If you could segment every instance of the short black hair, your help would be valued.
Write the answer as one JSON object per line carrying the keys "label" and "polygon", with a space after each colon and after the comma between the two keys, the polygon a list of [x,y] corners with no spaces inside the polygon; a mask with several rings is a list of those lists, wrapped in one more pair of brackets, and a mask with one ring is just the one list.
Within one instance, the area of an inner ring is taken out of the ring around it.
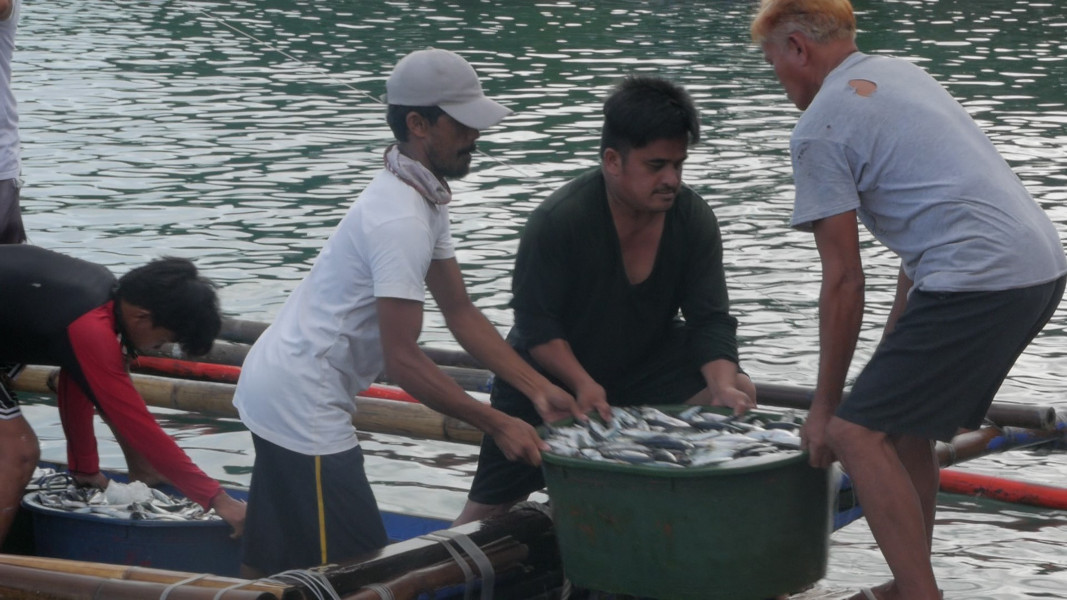
{"label": "short black hair", "polygon": [[149,311],[154,326],[166,328],[175,334],[177,342],[185,352],[191,355],[203,355],[209,352],[221,327],[219,305],[214,283],[200,276],[195,265],[187,259],[172,257],[163,257],[130,271],[119,278],[115,295],[116,301],[122,300]]}
{"label": "short black hair", "polygon": [[657,140],[687,137],[690,147],[698,142],[700,134],[699,114],[690,95],[684,88],[663,78],[651,76],[631,75],[620,81],[603,105],[604,123],[602,128],[600,153],[602,157],[606,149],[612,148],[624,155],[632,148],[641,148]]}
{"label": "short black hair", "polygon": [[386,119],[389,126],[393,133],[396,140],[400,142],[408,142],[409,132],[406,120],[407,116],[410,112],[416,112],[426,119],[432,125],[436,123],[437,119],[445,113],[444,110],[437,106],[410,106],[389,104],[387,107]]}

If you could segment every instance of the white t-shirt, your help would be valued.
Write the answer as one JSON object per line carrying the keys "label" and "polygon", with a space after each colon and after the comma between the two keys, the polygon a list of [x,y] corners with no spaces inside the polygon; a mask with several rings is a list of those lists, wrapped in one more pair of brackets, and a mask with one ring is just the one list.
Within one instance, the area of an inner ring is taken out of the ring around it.
{"label": "white t-shirt", "polygon": [[305,279],[295,288],[276,318],[248,352],[233,400],[243,422],[251,431],[274,444],[306,455],[326,455],[348,450],[359,444],[352,421],[356,409],[353,396],[369,387],[384,368],[375,298],[386,297],[424,301],[426,274],[432,260],[452,258],[454,253],[446,206],[433,205],[385,169],[370,182],[331,236]]}
{"label": "white t-shirt", "polygon": [[[855,52],[830,73],[794,130],[790,144],[797,191],[792,226],[809,229],[812,221],[854,210],[872,235],[901,257],[905,273],[914,281],[914,288],[929,291],[991,291],[1026,287],[1052,281],[1067,272],[1067,258],[1054,225],[965,109],[925,71],[902,59]],[[866,80],[876,85],[874,92],[863,96],[849,82]]]}
{"label": "white t-shirt", "polygon": [[0,21],[0,181],[17,178],[20,174],[20,145],[16,99],[11,87],[12,68],[11,63],[15,46],[15,38],[19,16],[21,0],[13,0],[11,13],[8,19]]}

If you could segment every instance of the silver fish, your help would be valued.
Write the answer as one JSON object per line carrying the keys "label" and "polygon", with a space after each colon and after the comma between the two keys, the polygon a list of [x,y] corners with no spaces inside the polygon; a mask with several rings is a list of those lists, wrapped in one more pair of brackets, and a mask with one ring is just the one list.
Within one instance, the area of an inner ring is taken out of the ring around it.
{"label": "silver fish", "polygon": [[546,426],[549,453],[588,460],[651,465],[667,468],[694,467],[713,465],[735,467],[775,460],[785,454],[799,452],[800,440],[796,430],[800,425],[792,414],[763,416],[753,413],[740,417],[707,410],[704,406],[686,407],[675,417],[655,407],[612,407],[613,418],[606,424],[595,419],[567,426]]}

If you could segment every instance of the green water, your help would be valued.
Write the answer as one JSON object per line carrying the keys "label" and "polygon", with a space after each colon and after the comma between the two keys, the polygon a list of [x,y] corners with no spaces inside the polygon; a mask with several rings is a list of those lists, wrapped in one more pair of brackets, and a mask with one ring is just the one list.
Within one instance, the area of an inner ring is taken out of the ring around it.
{"label": "green water", "polygon": [[[509,277],[518,234],[529,210],[560,184],[595,163],[601,99],[619,77],[632,72],[663,74],[688,86],[702,111],[704,138],[687,163],[685,179],[713,205],[725,231],[727,268],[746,370],[761,382],[812,386],[817,357],[818,262],[811,236],[788,229],[792,183],[787,149],[788,135],[798,116],[746,34],[754,3],[730,0],[686,1],[531,2],[502,0],[431,2],[328,0],[189,2],[28,0],[23,9],[14,69],[24,145],[24,217],[33,242],[108,265],[120,273],[157,255],[174,254],[193,258],[220,285],[223,307],[232,317],[268,321],[308,268],[328,234],[380,164],[380,153],[390,138],[379,99],[392,64],[404,53],[430,45],[457,50],[477,67],[487,91],[517,114],[481,138],[473,174],[454,185],[453,231],[472,297],[503,333],[510,324]],[[861,49],[910,57],[944,82],[981,124],[1061,230],[1067,236],[1067,42],[1067,9],[1060,1],[858,1]],[[935,567],[950,598],[1057,598],[1067,587],[1062,558],[1067,529],[1064,514],[946,497],[935,540]],[[365,434],[368,468],[382,506],[452,517],[462,505],[476,454],[470,447]],[[1067,408],[1067,315],[1062,308],[1006,381],[999,400]],[[167,429],[211,475],[246,484],[252,456],[248,435],[238,423],[159,413]],[[863,522],[834,534],[829,575],[807,598],[830,597],[889,576]],[[871,291],[853,375],[873,350],[891,298],[897,260],[869,241],[863,249]],[[1067,479],[1064,455],[1015,452],[969,463],[972,471],[1062,485]],[[63,459],[64,448],[55,408],[46,402],[26,406],[48,458]],[[423,340],[434,345],[455,344],[430,304]],[[116,447],[102,442],[105,464],[122,466]]]}

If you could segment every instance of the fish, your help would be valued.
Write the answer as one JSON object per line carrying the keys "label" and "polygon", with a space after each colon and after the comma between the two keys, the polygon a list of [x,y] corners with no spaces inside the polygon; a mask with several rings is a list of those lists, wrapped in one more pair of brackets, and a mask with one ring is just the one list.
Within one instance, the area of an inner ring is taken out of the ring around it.
{"label": "fish", "polygon": [[[140,484],[136,486],[110,480],[107,490],[78,486],[71,475],[48,469],[35,474],[27,489],[31,490],[26,497],[28,502],[49,509],[121,520],[156,520],[181,521],[222,520],[214,510],[206,511],[199,505],[186,498],[173,496],[155,488],[149,488]],[[140,499],[132,502],[114,502],[113,499],[123,497],[122,491],[127,487],[134,489]]]}
{"label": "fish", "polygon": [[546,453],[578,459],[674,469],[678,468],[714,466],[726,468],[761,464],[801,453],[799,431],[802,421],[793,413],[751,413],[741,416],[728,415],[697,405],[687,407],[673,415],[657,407],[649,406],[612,407],[612,418],[606,423],[594,417],[587,421],[566,425],[545,425],[543,437],[549,447]]}

